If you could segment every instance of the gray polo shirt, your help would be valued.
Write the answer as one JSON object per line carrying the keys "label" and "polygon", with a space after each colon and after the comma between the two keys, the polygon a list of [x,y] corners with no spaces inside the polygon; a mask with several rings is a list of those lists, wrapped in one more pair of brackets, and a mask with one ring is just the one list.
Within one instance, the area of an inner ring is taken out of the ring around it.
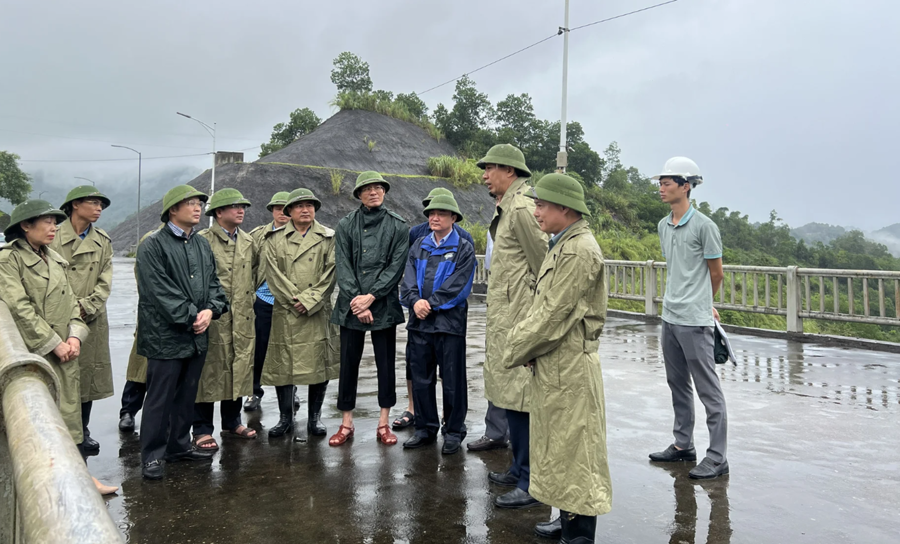
{"label": "gray polo shirt", "polygon": [[717,224],[691,206],[678,225],[672,224],[672,213],[658,223],[658,230],[663,256],[667,263],[667,278],[664,297],[662,319],[670,324],[688,326],[714,326],[714,319],[712,313],[713,295],[709,270],[707,260],[722,258],[722,243]]}

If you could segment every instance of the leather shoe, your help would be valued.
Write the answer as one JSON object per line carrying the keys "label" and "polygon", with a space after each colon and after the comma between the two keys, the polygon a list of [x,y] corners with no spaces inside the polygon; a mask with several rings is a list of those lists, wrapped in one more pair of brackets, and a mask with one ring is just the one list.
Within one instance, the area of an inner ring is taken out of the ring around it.
{"label": "leather shoe", "polygon": [[168,463],[172,463],[182,461],[204,461],[211,460],[215,452],[192,449],[191,450],[174,454],[167,453],[164,457],[164,460]]}
{"label": "leather shoe", "polygon": [[129,432],[134,431],[135,427],[135,422],[134,417],[130,414],[126,413],[121,415],[118,425],[119,430],[125,432]]}
{"label": "leather shoe", "polygon": [[559,540],[562,534],[562,525],[561,518],[559,517],[551,521],[538,523],[534,529],[535,535],[545,538]]}
{"label": "leather shoe", "polygon": [[498,496],[494,499],[494,505],[500,508],[515,509],[522,509],[541,505],[542,503],[533,497],[527,492],[517,487],[517,488],[505,494]]}
{"label": "leather shoe", "polygon": [[509,471],[501,472],[493,472],[489,472],[488,477],[490,481],[498,485],[510,487],[515,487],[518,483],[518,478],[514,477]]}
{"label": "leather shoe", "polygon": [[483,437],[475,441],[467,443],[467,449],[474,452],[491,450],[496,449],[503,449],[508,447],[508,440],[495,440],[491,439],[484,435]]}
{"label": "leather shoe", "polygon": [[696,461],[696,451],[694,447],[678,450],[673,443],[666,450],[649,454],[650,460],[656,462]]}
{"label": "leather shoe", "polygon": [[436,437],[431,436],[423,437],[418,434],[414,434],[410,439],[403,443],[403,448],[408,449],[413,449],[418,448],[432,444],[436,442]]}
{"label": "leather shoe", "polygon": [[100,443],[92,438],[88,435],[85,435],[83,441],[81,445],[82,450],[87,454],[95,454],[99,453],[100,449]]}
{"label": "leather shoe", "polygon": [[142,469],[142,474],[143,478],[151,480],[161,480],[164,474],[162,465],[159,460],[153,460],[153,461],[143,464]]}
{"label": "leather shoe", "polygon": [[293,415],[289,416],[282,414],[279,419],[279,421],[276,425],[269,429],[268,433],[269,437],[281,437],[289,433],[293,433],[294,425]]}
{"label": "leather shoe", "polygon": [[256,395],[252,395],[248,397],[243,406],[243,411],[250,412],[255,411],[259,409],[261,401],[261,397]]}
{"label": "leather shoe", "polygon": [[721,463],[716,463],[706,456],[698,465],[689,471],[689,477],[692,479],[712,479],[729,473],[729,466],[727,460],[726,460]]}
{"label": "leather shoe", "polygon": [[461,445],[461,441],[457,440],[449,440],[445,439],[442,446],[441,453],[445,455],[449,455],[456,454],[460,449]]}

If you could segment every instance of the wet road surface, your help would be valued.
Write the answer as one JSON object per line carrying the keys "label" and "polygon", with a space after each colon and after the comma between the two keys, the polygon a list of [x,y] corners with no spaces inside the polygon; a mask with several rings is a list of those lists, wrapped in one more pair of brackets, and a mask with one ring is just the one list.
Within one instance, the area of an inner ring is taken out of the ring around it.
{"label": "wet road surface", "polygon": [[[600,343],[607,404],[608,444],[614,492],[613,512],[598,519],[598,542],[635,543],[847,543],[894,543],[900,541],[900,359],[894,354],[832,348],[789,341],[731,335],[739,364],[718,367],[728,404],[730,476],[700,484],[687,478],[694,463],[667,465],[649,463],[647,454],[671,444],[672,411],[661,355],[658,326],[610,318]],[[550,518],[549,506],[509,512],[492,507],[491,498],[505,491],[487,483],[487,472],[508,467],[509,450],[441,456],[439,444],[413,451],[378,444],[374,437],[378,411],[374,360],[368,347],[361,371],[355,438],[340,448],[329,447],[325,437],[298,444],[284,438],[269,440],[265,430],[278,421],[274,390],[267,387],[260,412],[243,415],[248,425],[262,432],[252,441],[217,436],[221,449],[212,462],[171,464],[162,483],[141,480],[138,433],[120,434],[117,429],[119,400],[134,328],[136,296],[131,259],[117,259],[110,307],[111,345],[117,396],[94,403],[91,433],[101,444],[101,453],[88,461],[91,474],[122,489],[107,501],[110,513],[129,543],[176,543],[335,542],[346,543],[501,543],[548,542],[532,535],[533,524]],[[481,436],[485,407],[482,382],[484,307],[471,308],[468,347],[469,415],[469,440]],[[391,416],[398,416],[407,404],[402,360],[406,333],[400,328],[397,347],[398,403]],[[322,415],[331,435],[341,420],[335,405],[337,382],[331,382]],[[695,443],[701,456],[708,442],[701,403],[695,400],[698,410]],[[302,405],[295,420],[305,435],[306,387],[300,386]],[[398,431],[401,444],[412,431]]]}

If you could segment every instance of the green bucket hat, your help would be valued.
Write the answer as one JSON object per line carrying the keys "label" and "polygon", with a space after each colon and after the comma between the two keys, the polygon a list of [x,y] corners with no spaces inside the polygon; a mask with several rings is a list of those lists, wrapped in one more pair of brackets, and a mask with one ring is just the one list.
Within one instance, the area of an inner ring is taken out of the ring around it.
{"label": "green bucket hat", "polygon": [[208,201],[209,197],[204,193],[188,185],[179,185],[169,190],[163,198],[163,209],[160,218],[163,223],[168,222],[168,212],[171,207],[185,200],[196,197],[204,203]]}
{"label": "green bucket hat", "polygon": [[237,204],[242,204],[249,207],[251,204],[249,200],[245,198],[237,189],[229,188],[224,188],[215,192],[209,201],[209,205],[205,215],[211,217],[215,216],[216,209]]}
{"label": "green bucket hat", "polygon": [[457,215],[457,222],[462,221],[463,217],[459,209],[457,202],[453,196],[439,194],[432,199],[423,212],[426,217],[428,217],[431,210],[442,210],[451,212]]}
{"label": "green bucket hat", "polygon": [[544,175],[531,190],[525,193],[525,196],[542,200],[575,210],[585,215],[591,216],[585,202],[583,188],[579,182],[570,176],[558,173]]}
{"label": "green bucket hat", "polygon": [[288,197],[287,201],[285,205],[285,209],[289,208],[289,207],[302,201],[312,201],[317,212],[321,206],[321,202],[314,194],[311,190],[304,188],[298,188],[291,192]]}
{"label": "green bucket hat", "polygon": [[69,192],[60,208],[67,216],[71,215],[72,211],[71,203],[77,199],[95,198],[101,201],[103,210],[110,205],[110,200],[108,197],[91,185],[83,185],[74,188]]}
{"label": "green bucket hat", "polygon": [[353,193],[354,197],[359,198],[359,192],[365,186],[377,183],[383,185],[386,193],[390,190],[390,184],[378,173],[374,171],[367,171],[361,173],[357,178],[355,187]]}
{"label": "green bucket hat", "polygon": [[275,205],[279,205],[284,206],[287,202],[289,198],[290,193],[286,191],[282,191],[274,194],[271,199],[269,203],[267,204],[266,208],[270,213]]}
{"label": "green bucket hat", "polygon": [[451,191],[445,188],[438,187],[431,190],[426,198],[422,202],[423,207],[427,207],[433,198],[439,195],[454,197]]}
{"label": "green bucket hat", "polygon": [[516,169],[520,177],[531,177],[531,173],[526,164],[524,155],[522,151],[516,147],[510,144],[499,144],[492,147],[485,156],[476,165],[483,170],[487,164],[495,164],[505,166],[510,166]]}
{"label": "green bucket hat", "polygon": [[20,223],[24,221],[48,215],[55,217],[57,225],[68,218],[66,214],[53,206],[45,200],[33,199],[25,202],[17,206],[13,211],[10,218],[9,224],[4,230],[4,236],[10,241],[15,238],[17,234],[21,235],[21,229],[18,228]]}

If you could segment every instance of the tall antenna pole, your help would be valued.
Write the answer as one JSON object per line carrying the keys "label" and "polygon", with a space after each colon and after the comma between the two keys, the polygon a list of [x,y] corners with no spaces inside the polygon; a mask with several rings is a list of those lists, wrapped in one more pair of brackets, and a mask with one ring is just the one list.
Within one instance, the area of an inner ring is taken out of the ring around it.
{"label": "tall antenna pole", "polygon": [[559,33],[564,35],[563,67],[562,76],[562,99],[560,131],[560,149],[557,156],[557,172],[565,173],[567,165],[567,85],[568,59],[569,25],[569,0],[565,0],[565,11],[564,26],[559,28]]}

